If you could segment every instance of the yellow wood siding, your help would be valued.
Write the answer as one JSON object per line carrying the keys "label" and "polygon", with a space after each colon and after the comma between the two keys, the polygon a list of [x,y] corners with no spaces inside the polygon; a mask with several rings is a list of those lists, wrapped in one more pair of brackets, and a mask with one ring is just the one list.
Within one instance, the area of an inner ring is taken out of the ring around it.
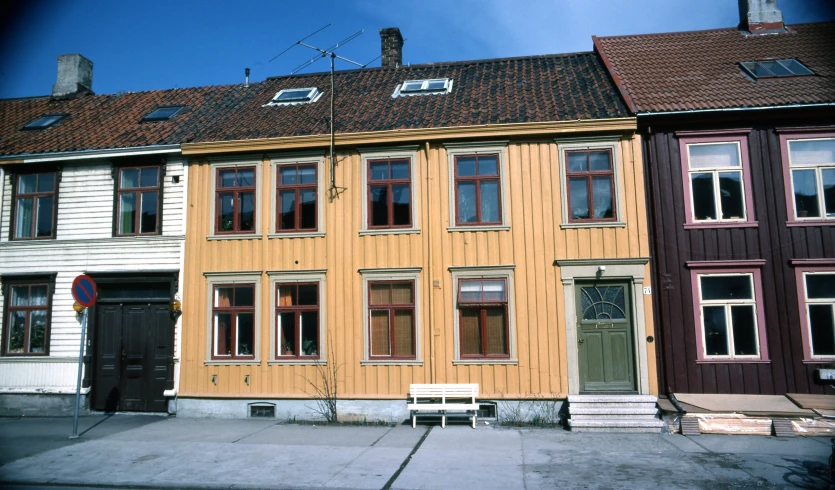
{"label": "yellow wood siding", "polygon": [[[183,309],[183,339],[180,396],[270,398],[311,396],[308,380],[317,381],[316,366],[270,364],[270,281],[266,271],[326,270],[326,336],[332,347],[339,370],[339,396],[346,398],[404,398],[410,383],[479,383],[482,397],[563,397],[568,393],[563,286],[555,259],[649,257],[639,137],[629,133],[620,141],[620,197],[625,227],[562,229],[559,155],[553,136],[508,142],[506,189],[510,231],[449,232],[449,177],[446,148],[437,142],[418,141],[415,178],[419,234],[360,236],[363,192],[361,185],[362,158],[355,149],[341,149],[335,183],[346,188],[334,201],[323,200],[325,237],[293,238],[269,238],[271,203],[275,196],[270,158],[261,155],[260,239],[207,240],[213,198],[211,167],[203,155],[190,161]],[[517,365],[454,365],[454,299],[451,266],[492,266],[513,264]],[[359,268],[420,268],[420,338],[423,365],[364,365],[362,276]],[[260,271],[260,365],[206,365],[209,329],[207,316],[208,284],[205,272]],[[648,346],[650,392],[656,393],[654,345]],[[650,296],[643,296],[647,335],[653,335]],[[326,184],[331,178],[327,158],[321,168]],[[649,286],[649,268],[647,264],[644,285]]]}

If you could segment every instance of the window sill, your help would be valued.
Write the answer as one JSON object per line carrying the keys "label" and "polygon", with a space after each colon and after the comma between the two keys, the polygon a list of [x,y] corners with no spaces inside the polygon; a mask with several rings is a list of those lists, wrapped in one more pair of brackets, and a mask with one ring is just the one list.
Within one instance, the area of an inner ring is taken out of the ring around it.
{"label": "window sill", "polygon": [[279,238],[277,239],[288,238],[301,238],[324,237],[326,232],[316,232],[298,232],[276,233],[272,233],[268,234],[268,238],[272,239]]}
{"label": "window sill", "polygon": [[364,360],[360,362],[361,366],[390,366],[394,365],[415,366],[423,366],[423,361],[419,360]]}
{"label": "window sill", "polygon": [[592,228],[613,228],[626,227],[626,223],[621,221],[615,221],[613,222],[601,222],[579,223],[564,223],[560,225],[560,229]]}
{"label": "window sill", "polygon": [[452,361],[454,365],[517,365],[519,360],[515,359],[458,359]]}
{"label": "window sill", "polygon": [[698,364],[770,364],[771,361],[767,359],[720,359],[712,360],[704,359],[700,359],[695,362]]}
{"label": "window sill", "polygon": [[5,354],[0,357],[0,363],[15,362],[27,363],[28,362],[49,362],[62,363],[73,362],[77,364],[77,357],[73,358],[59,357],[51,357],[47,355],[36,355],[14,354]]}
{"label": "window sill", "polygon": [[509,231],[511,226],[503,225],[475,225],[473,226],[451,226],[447,228],[447,232],[469,232],[492,231]]}
{"label": "window sill", "polygon": [[705,229],[728,228],[751,228],[758,227],[758,221],[748,221],[746,222],[720,222],[698,223],[685,223],[683,226],[684,229]]}
{"label": "window sill", "polygon": [[281,365],[320,365],[325,366],[327,365],[327,361],[323,359],[274,359],[267,362],[268,366]]}
{"label": "window sill", "polygon": [[213,365],[217,366],[224,365],[260,365],[262,361],[258,360],[208,360],[204,361],[204,365],[209,366]]}
{"label": "window sill", "polygon": [[787,227],[812,226],[835,226],[835,220],[797,220],[795,221],[787,221],[786,224]]}
{"label": "window sill", "polygon": [[827,358],[805,359],[801,362],[804,364],[829,364],[835,362],[835,357],[829,357]]}
{"label": "window sill", "polygon": [[216,235],[208,236],[206,240],[246,240],[259,239],[263,238],[261,234],[232,234],[228,235]]}
{"label": "window sill", "polygon": [[415,228],[393,228],[391,229],[374,229],[360,230],[358,235],[362,236],[389,235],[410,234],[419,234],[421,229]]}

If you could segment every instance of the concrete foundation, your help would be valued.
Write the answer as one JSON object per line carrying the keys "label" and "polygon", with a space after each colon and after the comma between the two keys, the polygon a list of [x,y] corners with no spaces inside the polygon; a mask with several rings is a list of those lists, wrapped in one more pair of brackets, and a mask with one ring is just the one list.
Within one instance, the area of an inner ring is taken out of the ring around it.
{"label": "concrete foundation", "polygon": [[[50,394],[28,393],[6,393],[0,395],[0,416],[7,417],[41,417],[70,416],[74,415],[75,394]],[[79,414],[85,415],[89,414],[86,394],[81,394]]]}
{"label": "concrete foundation", "polygon": [[[316,400],[310,399],[231,399],[179,398],[175,401],[177,417],[194,418],[204,417],[225,419],[250,418],[250,405],[275,407],[275,419],[281,421],[324,421],[323,415],[319,413]],[[406,400],[355,400],[338,400],[337,405],[338,419],[343,422],[399,423],[409,418],[409,413],[406,409]]]}

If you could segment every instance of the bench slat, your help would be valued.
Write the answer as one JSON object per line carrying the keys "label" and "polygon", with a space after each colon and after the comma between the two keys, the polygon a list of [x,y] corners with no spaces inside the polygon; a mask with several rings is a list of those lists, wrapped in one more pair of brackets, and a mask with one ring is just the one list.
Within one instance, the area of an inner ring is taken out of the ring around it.
{"label": "bench slat", "polygon": [[453,410],[466,411],[477,410],[480,408],[478,404],[408,404],[407,409],[412,411],[429,410],[445,410],[449,411]]}

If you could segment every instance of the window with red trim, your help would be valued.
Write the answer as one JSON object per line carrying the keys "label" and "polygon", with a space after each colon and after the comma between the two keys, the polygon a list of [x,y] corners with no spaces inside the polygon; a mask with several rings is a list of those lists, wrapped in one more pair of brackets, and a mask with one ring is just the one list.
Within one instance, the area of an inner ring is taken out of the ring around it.
{"label": "window with red trim", "polygon": [[820,271],[805,271],[801,272],[802,283],[800,285],[800,291],[802,306],[803,326],[806,330],[803,334],[804,343],[808,344],[806,354],[806,359],[829,359],[835,357],[835,269]]}
{"label": "window with red trim", "polygon": [[615,208],[615,182],[612,153],[609,149],[596,149],[594,150],[574,150],[566,151],[566,175],[568,186],[569,222],[577,222],[615,221],[617,218]]}
{"label": "window with red trim", "polygon": [[370,359],[415,359],[416,355],[415,320],[415,281],[374,281],[368,283]]}
{"label": "window with red trim", "polygon": [[800,222],[805,221],[835,220],[835,137],[820,137],[819,138],[789,139],[784,139],[788,158],[790,189],[791,195],[787,197],[793,205],[793,217],[790,213],[790,219]]}
{"label": "window with red trim", "polygon": [[461,359],[474,358],[508,358],[510,354],[508,328],[508,305],[507,282],[504,278],[487,278],[483,279],[460,279],[458,283],[459,345]]}
{"label": "window with red trim", "polygon": [[222,168],[216,169],[216,233],[220,234],[255,233],[256,213],[255,205],[256,201],[256,167]]}
{"label": "window with red trim", "polygon": [[255,325],[255,285],[251,284],[245,285],[231,284],[233,285],[214,285],[213,290],[212,314],[213,318],[213,340],[212,359],[254,359]]}
{"label": "window with red trim", "polygon": [[410,159],[406,158],[392,158],[368,160],[368,228],[407,228],[412,226],[412,211]]}
{"label": "window with red trim", "polygon": [[502,225],[501,182],[499,166],[500,162],[499,154],[478,154],[476,155],[463,155],[455,156],[454,162],[456,211],[456,225]]}
{"label": "window with red trim", "polygon": [[55,237],[55,214],[57,206],[56,194],[57,188],[57,180],[55,171],[42,173],[15,175],[13,229],[12,239],[46,239]]}
{"label": "window with red trim", "polygon": [[118,217],[117,230],[116,234],[120,236],[133,235],[151,235],[159,233],[160,186],[160,166],[149,166],[147,167],[139,167],[119,168],[117,184],[117,208],[116,213]]}
{"label": "window with red trim", "polygon": [[3,355],[11,356],[18,355],[46,355],[48,351],[50,307],[52,288],[50,282],[36,282],[9,282],[6,286],[6,323],[4,327],[4,343],[2,351]]}
{"label": "window with red trim", "polygon": [[320,327],[319,318],[319,283],[289,283],[276,285],[276,352],[278,358],[306,358],[315,359],[320,357],[319,332]]}
{"label": "window with red trim", "polygon": [[317,197],[318,191],[317,168],[316,163],[306,163],[304,164],[291,164],[278,166],[277,193],[277,216],[276,231],[281,232],[304,231],[317,231]]}

